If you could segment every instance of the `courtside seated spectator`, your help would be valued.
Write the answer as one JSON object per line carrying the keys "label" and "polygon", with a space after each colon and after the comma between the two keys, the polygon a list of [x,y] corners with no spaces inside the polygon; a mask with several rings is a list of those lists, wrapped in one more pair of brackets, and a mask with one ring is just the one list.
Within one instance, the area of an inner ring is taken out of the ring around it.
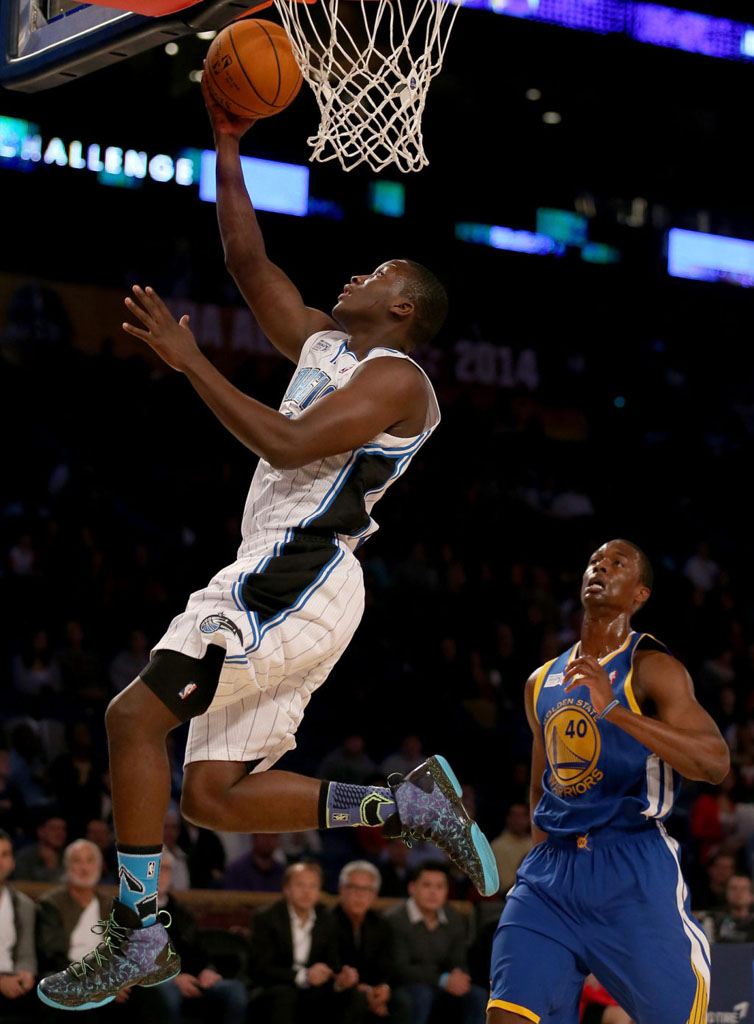
{"label": "courtside seated spectator", "polygon": [[319,864],[303,862],[289,866],[283,878],[283,899],[254,915],[250,948],[249,971],[253,982],[264,990],[253,1004],[254,1019],[272,1024],[295,1024],[304,1020],[333,1022],[340,1019],[352,998],[350,992],[335,990],[352,987],[353,981],[350,972],[341,972],[334,918],[319,901],[323,875]]}
{"label": "courtside seated spectator", "polygon": [[92,951],[97,942],[91,930],[110,913],[109,899],[97,888],[102,872],[102,855],[99,847],[86,839],[78,839],[66,847],[63,857],[64,881],[62,885],[44,894],[39,902],[37,948],[41,976],[63,970],[72,962],[77,961]]}
{"label": "courtside seated spectator", "polygon": [[388,922],[373,909],[381,883],[380,873],[370,861],[351,861],[342,869],[339,879],[339,902],[333,911],[337,929],[340,962],[354,969],[356,973],[354,1003],[349,1012],[349,1024],[388,1017],[391,993],[390,982],[393,973],[394,943],[392,930]]}
{"label": "courtside seated spectator", "polygon": [[417,867],[415,877],[408,885],[409,899],[388,911],[387,916],[395,934],[395,983],[392,1018],[395,1024],[425,1024],[432,1017],[433,1022],[459,1022],[463,1024],[475,1024],[484,1019],[487,996],[485,989],[472,983],[467,966],[467,922],[461,914],[446,903],[449,885],[447,866],[442,862],[425,861]]}
{"label": "courtside seated spectator", "polygon": [[30,898],[5,883],[14,868],[13,847],[8,833],[0,830],[0,1018],[4,1020],[32,1018],[38,1007],[34,989],[37,971],[37,960],[35,948],[35,928],[36,906]]}

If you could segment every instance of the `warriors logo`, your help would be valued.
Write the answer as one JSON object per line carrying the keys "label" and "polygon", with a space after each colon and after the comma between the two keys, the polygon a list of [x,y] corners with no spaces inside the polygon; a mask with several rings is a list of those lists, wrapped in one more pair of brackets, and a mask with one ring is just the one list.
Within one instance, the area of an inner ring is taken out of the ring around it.
{"label": "warriors logo", "polygon": [[599,731],[593,719],[584,706],[569,702],[555,707],[545,723],[544,735],[547,757],[551,770],[551,787],[558,796],[575,796],[584,793],[602,778],[602,772],[596,769],[601,747]]}
{"label": "warriors logo", "polygon": [[206,634],[215,632],[220,629],[233,633],[242,645],[243,643],[243,636],[237,625],[229,618],[223,614],[217,613],[206,618],[201,622],[199,627],[200,631]]}

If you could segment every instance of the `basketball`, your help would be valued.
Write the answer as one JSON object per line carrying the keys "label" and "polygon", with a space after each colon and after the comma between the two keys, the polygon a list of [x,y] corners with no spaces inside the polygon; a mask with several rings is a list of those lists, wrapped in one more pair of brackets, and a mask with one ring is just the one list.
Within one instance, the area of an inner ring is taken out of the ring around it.
{"label": "basketball", "polygon": [[214,39],[209,49],[206,64],[207,81],[211,95],[228,113],[245,118],[265,118],[280,112],[292,102],[301,87],[302,77],[293,55],[291,45],[284,29],[276,23],[258,19],[247,19],[227,25]]}

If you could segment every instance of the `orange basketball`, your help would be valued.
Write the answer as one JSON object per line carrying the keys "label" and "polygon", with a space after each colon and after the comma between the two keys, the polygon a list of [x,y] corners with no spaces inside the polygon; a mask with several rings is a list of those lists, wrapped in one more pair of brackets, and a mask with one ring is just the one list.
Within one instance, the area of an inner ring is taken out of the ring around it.
{"label": "orange basketball", "polygon": [[248,19],[231,23],[216,36],[209,49],[206,64],[206,71],[210,93],[217,102],[231,114],[248,118],[264,118],[280,112],[292,102],[301,87],[302,77],[295,60],[287,34],[280,25],[266,20]]}

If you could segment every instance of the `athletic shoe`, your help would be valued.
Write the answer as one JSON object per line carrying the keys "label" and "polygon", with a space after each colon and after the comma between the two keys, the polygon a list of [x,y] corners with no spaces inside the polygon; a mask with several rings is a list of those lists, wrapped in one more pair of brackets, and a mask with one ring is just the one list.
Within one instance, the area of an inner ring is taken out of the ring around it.
{"label": "athletic shoe", "polygon": [[435,754],[410,772],[404,779],[396,774],[387,779],[398,809],[397,813],[390,816],[382,830],[387,838],[401,837],[405,840],[429,840],[446,853],[450,858],[470,879],[483,896],[492,896],[499,891],[499,878],[495,858],[489,843],[479,827],[468,814],[460,799],[462,791],[458,780],[444,757]]}
{"label": "athletic shoe", "polygon": [[121,989],[136,985],[151,987],[173,978],[181,971],[181,961],[171,944],[164,926],[159,922],[144,928],[140,927],[140,918],[134,910],[115,898],[110,916],[93,927],[92,931],[103,937],[95,949],[81,960],[73,963],[63,971],[43,979],[37,987],[39,998],[45,1003],[58,1009],[84,1010],[102,1006],[112,1001]]}

